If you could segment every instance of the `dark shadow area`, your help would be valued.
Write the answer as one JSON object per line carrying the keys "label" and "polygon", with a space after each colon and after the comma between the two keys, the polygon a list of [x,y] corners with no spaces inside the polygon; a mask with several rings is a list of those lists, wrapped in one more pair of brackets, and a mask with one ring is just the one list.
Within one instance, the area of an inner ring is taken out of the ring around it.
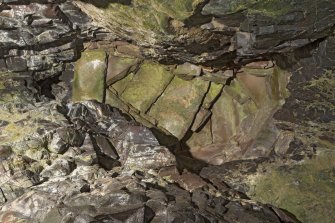
{"label": "dark shadow area", "polygon": [[[180,141],[175,137],[166,134],[160,130],[156,128],[152,128],[150,129],[161,145],[166,147],[175,155],[177,163],[177,167],[179,171],[186,169],[191,172],[195,173],[199,173],[203,167],[207,166],[208,164],[200,160],[194,159],[189,152],[190,148],[186,148],[186,145],[184,139]],[[189,132],[186,137],[190,137]]]}
{"label": "dark shadow area", "polygon": [[81,0],[82,2],[89,3],[97,7],[102,8],[107,8],[110,3],[115,3],[125,5],[131,5],[132,0]]}
{"label": "dark shadow area", "polygon": [[282,222],[291,222],[302,223],[295,215],[286,210],[281,208],[277,208],[271,207],[272,211],[279,217]]}
{"label": "dark shadow area", "polygon": [[56,99],[52,92],[52,85],[61,82],[59,78],[61,74],[59,74],[59,75],[39,81],[36,82],[36,87],[38,87],[39,95],[42,95],[46,97],[54,100],[55,99]]}

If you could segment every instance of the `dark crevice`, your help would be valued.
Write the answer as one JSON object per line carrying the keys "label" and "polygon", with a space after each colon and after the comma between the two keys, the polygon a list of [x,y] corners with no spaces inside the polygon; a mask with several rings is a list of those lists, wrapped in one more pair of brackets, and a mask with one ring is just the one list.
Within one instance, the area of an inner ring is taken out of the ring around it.
{"label": "dark crevice", "polygon": [[97,7],[102,8],[106,8],[112,3],[126,5],[130,5],[132,4],[132,0],[81,0],[82,2],[89,3]]}
{"label": "dark crevice", "polygon": [[53,77],[41,80],[36,82],[36,87],[38,87],[38,91],[40,96],[44,96],[50,99],[54,100],[56,99],[52,92],[52,85],[57,84],[61,82],[59,78],[61,74],[61,73]]}

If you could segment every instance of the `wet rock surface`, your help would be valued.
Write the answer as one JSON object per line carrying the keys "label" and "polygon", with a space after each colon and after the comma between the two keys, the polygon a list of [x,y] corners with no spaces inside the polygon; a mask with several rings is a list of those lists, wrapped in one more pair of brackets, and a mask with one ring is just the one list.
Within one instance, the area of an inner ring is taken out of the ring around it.
{"label": "wet rock surface", "polygon": [[334,2],[329,0],[267,1],[176,0],[172,1],[149,0],[113,1],[40,1],[0,0],[0,222],[260,222],[334,222],[334,196],[334,77],[335,46],[334,35]]}

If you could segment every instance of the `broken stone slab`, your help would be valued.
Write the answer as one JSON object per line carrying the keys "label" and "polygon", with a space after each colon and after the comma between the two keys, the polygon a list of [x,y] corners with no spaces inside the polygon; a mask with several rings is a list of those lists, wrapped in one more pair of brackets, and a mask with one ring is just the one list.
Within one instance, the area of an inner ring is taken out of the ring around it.
{"label": "broken stone slab", "polygon": [[120,164],[119,160],[118,162],[119,156],[111,142],[105,137],[104,136],[96,135],[98,136],[93,136],[91,139],[93,143],[93,145],[97,153],[97,158],[100,165],[104,168],[108,170],[110,170],[114,168],[115,167],[120,165]]}
{"label": "broken stone slab", "polygon": [[214,102],[217,100],[221,93],[224,86],[224,85],[213,82],[210,82],[210,86],[208,91],[203,101],[202,105],[195,118],[191,129],[194,133],[196,131],[204,125],[207,121],[211,115],[212,113],[210,110]]}
{"label": "broken stone slab", "polygon": [[115,92],[115,94],[120,95],[122,94],[127,87],[131,82],[131,81],[134,77],[134,73],[130,73],[122,79],[116,82],[109,87],[109,90],[113,92]]}
{"label": "broken stone slab", "polygon": [[210,109],[212,106],[212,105],[219,96],[222,91],[222,90],[224,86],[223,84],[219,84],[214,82],[211,82],[210,85],[210,87],[203,102],[202,107],[206,109]]}
{"label": "broken stone slab", "polygon": [[93,141],[95,142],[99,153],[107,156],[115,160],[119,158],[117,153],[114,147],[111,143],[106,137],[99,135],[95,136],[93,136],[94,140]]}
{"label": "broken stone slab", "polygon": [[138,111],[132,108],[130,108],[128,114],[136,121],[149,128],[154,128],[157,122],[157,121],[152,118],[149,116],[145,114],[139,114]]}
{"label": "broken stone slab", "polygon": [[[120,157],[120,162],[125,163],[128,158],[130,151],[134,145],[142,146],[140,145],[149,146],[159,146],[158,140],[156,138],[151,131],[147,128],[143,126],[129,125],[123,125],[125,126],[121,126],[121,132],[118,136],[114,136],[114,138],[111,134],[111,140],[115,147]],[[147,155],[149,154],[145,154],[143,155]]]}
{"label": "broken stone slab", "polygon": [[192,155],[196,150],[205,146],[213,143],[213,137],[211,127],[212,124],[210,119],[201,129],[201,130],[197,132],[193,132],[191,136],[185,143],[189,150]]}
{"label": "broken stone slab", "polygon": [[[248,95],[245,90],[238,82],[234,80],[230,86],[226,86],[223,91],[221,95],[218,99],[213,106],[212,113],[212,125],[213,141],[216,143],[223,143],[228,141],[232,137],[239,131],[239,126],[241,122],[245,117],[254,113],[256,109],[256,107],[252,100],[248,100]],[[242,106],[238,101],[245,103]]]}
{"label": "broken stone slab", "polygon": [[77,165],[88,166],[93,165],[98,163],[97,156],[96,152],[94,148],[93,143],[89,134],[86,134],[83,144],[79,147],[72,147],[63,155],[65,155],[74,159]]}
{"label": "broken stone slab", "polygon": [[44,169],[40,174],[41,177],[46,178],[60,177],[69,175],[75,168],[75,164],[72,162],[65,159],[60,158],[60,159],[55,160],[52,164]]}
{"label": "broken stone slab", "polygon": [[107,85],[110,85],[122,79],[130,72],[134,71],[139,61],[139,59],[130,57],[120,57],[112,55],[109,55],[108,60],[108,64],[106,80]]}
{"label": "broken stone slab", "polygon": [[167,181],[171,183],[176,183],[181,187],[186,190],[192,193],[193,192],[197,189],[201,188],[207,184],[201,177],[195,174],[188,172],[185,168],[182,174],[181,175],[176,167],[169,167],[167,168],[162,168],[159,172],[159,176],[163,178]]}
{"label": "broken stone slab", "polygon": [[[271,65],[271,62],[266,61],[264,62],[259,62],[259,64],[255,64],[257,63],[255,62],[251,64],[247,64],[246,67],[244,67],[240,70],[251,75],[253,75],[259,77],[265,77],[273,74],[274,70],[274,67],[272,63]],[[269,63],[266,63],[267,62]]]}
{"label": "broken stone slab", "polygon": [[200,128],[207,122],[211,115],[212,114],[211,111],[208,110],[201,107],[197,114],[195,118],[192,126],[191,129],[194,132],[198,130]]}
{"label": "broken stone slab", "polygon": [[[47,192],[41,191],[30,191],[25,194],[14,201],[2,207],[0,214],[0,222],[31,222],[38,221],[45,218],[46,216],[56,205],[57,198],[56,198]],[[26,208],[26,204],[30,204],[30,208]]]}
{"label": "broken stone slab", "polygon": [[156,146],[141,144],[134,144],[130,145],[128,155],[123,167],[130,170],[139,170],[143,171],[151,169],[155,169],[157,170],[163,167],[172,166],[176,164],[175,156],[169,151],[169,149],[163,146]]}
{"label": "broken stone slab", "polygon": [[8,70],[7,66],[5,62],[5,59],[1,59],[0,57],[0,72],[4,72]]}
{"label": "broken stone slab", "polygon": [[142,58],[143,56],[140,47],[137,46],[132,44],[126,43],[124,44],[120,44],[116,46],[116,51],[117,53],[131,56],[139,58]]}
{"label": "broken stone slab", "polygon": [[234,71],[232,70],[223,70],[215,71],[203,69],[203,73],[204,73],[200,78],[206,81],[209,81],[220,84],[225,85],[229,79],[232,79],[234,75]]}
{"label": "broken stone slab", "polygon": [[181,78],[186,80],[190,80],[201,75],[202,71],[202,68],[199,66],[189,63],[183,63],[185,64],[178,65],[176,69],[173,70],[173,73]]}
{"label": "broken stone slab", "polygon": [[136,222],[144,222],[142,223],[150,222],[155,215],[155,213],[147,206],[143,206],[145,207],[136,208],[130,211],[127,211],[114,214],[96,216],[92,222],[91,220],[91,223],[110,222],[120,223],[123,222],[129,223]]}
{"label": "broken stone slab", "polygon": [[120,99],[115,93],[108,89],[106,89],[106,98],[105,103],[113,107],[117,108],[126,113],[130,112],[129,111],[129,106]]}
{"label": "broken stone slab", "polygon": [[71,128],[65,127],[61,127],[56,130],[55,133],[52,134],[52,138],[49,143],[48,148],[51,152],[62,154],[71,146],[81,146],[84,140],[84,136],[78,131]]}
{"label": "broken stone slab", "polygon": [[210,83],[197,78],[189,81],[184,80],[175,76],[164,92],[158,99],[152,107],[148,113],[148,115],[154,118],[158,121],[158,127],[162,128],[166,130],[179,139],[183,138],[186,133],[190,127],[193,121],[195,116],[201,105],[203,99],[207,91]]}
{"label": "broken stone slab", "polygon": [[150,107],[157,99],[162,93],[173,77],[172,73],[163,66],[158,64],[149,62],[144,62],[141,66],[138,71],[134,76],[134,77],[123,92],[121,96],[123,100],[131,105],[139,111],[145,113]]}
{"label": "broken stone slab", "polygon": [[29,69],[30,70],[34,71],[41,70],[46,70],[51,68],[54,62],[55,58],[46,56],[47,55],[31,55],[27,60],[27,65]]}
{"label": "broken stone slab", "polygon": [[89,50],[82,53],[81,58],[76,62],[75,66],[75,70],[73,84],[73,91],[72,99],[74,102],[88,100],[96,100],[100,102],[104,102],[105,90],[105,82],[107,65],[106,64],[107,55],[105,51],[101,50]]}

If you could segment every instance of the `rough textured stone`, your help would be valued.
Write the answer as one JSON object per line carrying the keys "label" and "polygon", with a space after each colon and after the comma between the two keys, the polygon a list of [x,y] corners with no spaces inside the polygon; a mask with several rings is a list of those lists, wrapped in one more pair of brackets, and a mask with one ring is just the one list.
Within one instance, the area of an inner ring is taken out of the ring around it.
{"label": "rough textured stone", "polygon": [[111,55],[109,55],[108,60],[108,66],[106,80],[107,85],[110,85],[121,79],[122,79],[131,71],[137,68],[136,67],[135,65],[140,61],[136,58],[126,57],[119,57]]}
{"label": "rough textured stone", "polygon": [[289,52],[311,44],[316,40],[320,40],[334,31],[334,17],[332,11],[335,7],[333,2],[326,0],[316,2],[312,0],[300,0],[295,4],[288,0],[263,0],[259,1],[251,0],[229,0],[225,1],[221,0],[200,1],[196,0],[162,2],[158,0],[154,0],[149,2],[136,0],[130,4],[121,4],[114,2],[100,4],[93,1],[76,1],[75,4],[92,17],[94,21],[107,28],[121,38],[126,39],[146,47],[145,54],[160,60],[200,63],[204,63],[209,65],[228,64],[235,59],[239,58],[247,60],[251,57],[256,58],[260,55]]}
{"label": "rough textured stone", "polygon": [[191,81],[186,81],[181,79],[177,77],[175,77],[168,86],[162,95],[152,107],[148,113],[149,115],[158,120],[158,126],[159,126],[165,129],[173,135],[180,139],[182,138],[190,127],[192,123],[196,113],[200,107],[202,100],[208,89],[209,83],[199,79],[195,79]]}
{"label": "rough textured stone", "polygon": [[[210,0],[162,1],[158,0],[92,1],[42,1],[2,0],[0,4],[0,71],[0,122],[0,222],[7,222],[249,222],[300,222],[280,207],[291,211],[303,222],[333,222],[333,186],[334,108],[334,2],[327,0],[316,1],[308,0],[258,0]],[[88,62],[75,67],[91,72],[80,87],[76,81],[74,96],[90,94],[90,99],[102,101],[107,93],[106,102],[121,109],[123,114],[116,109],[93,100],[70,104],[74,61],[85,59],[88,52],[107,52],[104,61],[104,76],[85,68]],[[178,86],[165,83],[161,77],[172,80],[172,73],[176,75],[171,82],[182,78]],[[256,200],[269,204],[265,205],[248,199],[244,193]],[[150,117],[150,111],[156,106],[157,113]],[[111,86],[105,86],[105,78],[107,74]],[[82,7],[82,12],[73,2]],[[169,74],[163,77],[162,70]]]}
{"label": "rough textured stone", "polygon": [[127,86],[121,95],[121,98],[128,103],[138,110],[144,113],[146,112],[162,93],[173,77],[173,75],[164,67],[157,64],[151,63],[145,63],[141,65],[141,66],[138,72],[134,76],[134,77]]}
{"label": "rough textured stone", "polygon": [[176,75],[184,79],[191,79],[195,77],[200,76],[202,71],[201,67],[189,63],[185,63],[181,65],[178,65],[176,69],[172,72]]}
{"label": "rough textured stone", "polygon": [[92,100],[96,100],[101,102],[104,101],[106,80],[105,81],[106,75],[106,68],[107,70],[106,59],[107,59],[106,54],[103,50],[96,50],[94,51],[87,51],[82,54],[81,59],[76,62],[74,79],[73,82],[73,92],[72,99],[73,101]]}

